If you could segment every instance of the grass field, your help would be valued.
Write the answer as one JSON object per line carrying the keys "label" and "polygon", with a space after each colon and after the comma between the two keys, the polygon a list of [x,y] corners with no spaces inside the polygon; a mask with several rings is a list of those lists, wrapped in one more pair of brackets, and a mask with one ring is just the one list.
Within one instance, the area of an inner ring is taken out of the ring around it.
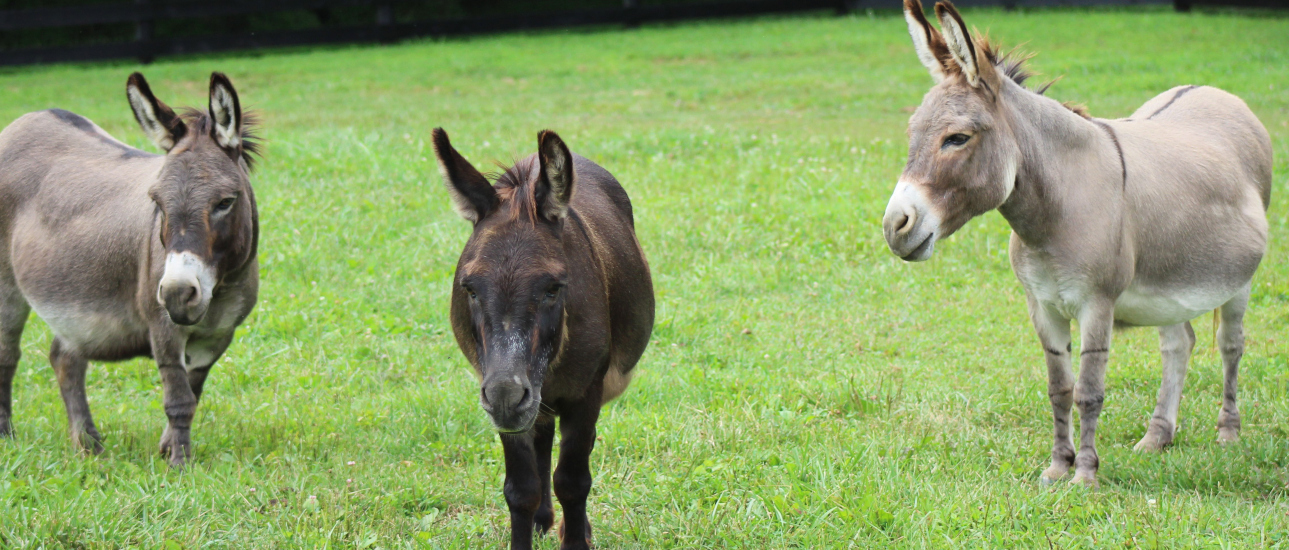
{"label": "grass field", "polygon": [[1175,447],[1157,456],[1132,453],[1154,404],[1161,369],[1153,329],[1117,333],[1100,432],[1100,491],[1038,485],[1051,448],[1045,365],[1005,252],[1009,229],[995,212],[972,222],[924,264],[907,265],[888,253],[880,232],[880,215],[906,157],[905,121],[930,84],[897,12],[684,24],[627,31],[563,32],[161,61],[153,65],[107,64],[0,70],[0,122],[55,105],[84,114],[123,140],[150,150],[123,97],[126,75],[140,68],[170,105],[203,105],[210,71],[228,72],[246,104],[261,112],[268,151],[254,179],[262,221],[260,303],[211,377],[193,429],[196,457],[185,472],[170,471],[155,452],[164,421],[158,375],[151,360],[92,365],[88,393],[108,450],[89,459],[73,453],[48,354],[49,331],[33,317],[15,384],[15,440],[0,442],[0,548],[496,548],[508,537],[500,446],[477,402],[477,387],[446,326],[451,273],[470,226],[451,212],[428,143],[430,128],[442,125],[472,162],[508,161],[535,151],[537,130],[555,128],[579,152],[613,171],[634,199],[639,237],[651,261],[658,298],[657,326],[634,385],[602,415],[589,514],[603,548],[1289,548],[1289,226],[1289,18],[1173,13],[1160,8],[1141,11],[966,11],[966,20],[1004,43],[1040,53],[1031,66],[1049,77],[1066,76],[1048,94],[1087,105],[1096,116],[1121,117],[1172,85],[1216,85],[1243,97],[1272,133],[1276,158],[1269,253],[1254,283],[1241,385],[1243,441],[1227,448],[1214,443],[1222,377],[1208,317],[1201,319]]}

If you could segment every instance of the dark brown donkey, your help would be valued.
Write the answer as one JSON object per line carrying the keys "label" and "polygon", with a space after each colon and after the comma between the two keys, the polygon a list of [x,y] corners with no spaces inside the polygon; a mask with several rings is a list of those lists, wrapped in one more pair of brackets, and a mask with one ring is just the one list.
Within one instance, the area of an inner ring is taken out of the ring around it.
{"label": "dark brown donkey", "polygon": [[458,344],[481,382],[481,403],[500,434],[506,463],[504,493],[512,517],[511,549],[531,549],[534,525],[542,534],[553,525],[550,466],[556,416],[560,416],[560,457],[552,482],[565,514],[559,533],[564,549],[589,548],[592,531],[586,516],[586,501],[592,482],[588,460],[596,439],[596,424],[601,406],[624,391],[651,335],[655,300],[648,266],[635,235],[631,200],[613,176],[589,160],[572,154],[555,132],[543,131],[538,135],[538,153],[516,163],[492,184],[453,148],[444,130],[435,128],[432,138],[454,208],[475,226],[456,267],[450,316]]}
{"label": "dark brown donkey", "polygon": [[87,360],[113,361],[151,354],[157,363],[164,388],[164,409],[169,421],[159,445],[172,466],[180,466],[191,453],[190,427],[209,369],[231,343],[235,329],[250,312],[257,298],[257,213],[249,178],[251,155],[256,149],[231,82],[222,73],[211,74],[208,111],[189,110],[180,116],[154,97],[142,74],[133,73],[126,84],[127,97],[140,126],[165,155],[151,154],[122,144],[83,116],[56,109],[26,114],[0,133],[0,434],[11,434],[11,393],[22,330],[32,308],[50,327],[54,335],[50,356],[66,408],[71,436],[76,446],[96,453],[102,449],[85,394]]}

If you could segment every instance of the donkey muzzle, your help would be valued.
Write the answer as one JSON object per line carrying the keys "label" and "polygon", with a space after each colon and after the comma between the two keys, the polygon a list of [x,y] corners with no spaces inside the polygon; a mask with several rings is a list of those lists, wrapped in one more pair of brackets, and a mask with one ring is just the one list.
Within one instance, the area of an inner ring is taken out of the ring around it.
{"label": "donkey muzzle", "polygon": [[932,256],[940,223],[938,218],[932,211],[924,196],[918,188],[901,179],[897,184],[888,204],[883,220],[883,233],[890,249],[895,255],[906,261],[924,261]]}
{"label": "donkey muzzle", "polygon": [[524,432],[530,429],[537,415],[540,402],[539,389],[534,387],[526,378],[517,374],[499,374],[498,376],[487,377],[483,380],[480,399],[481,405],[491,418],[497,431],[504,433]]}
{"label": "donkey muzzle", "polygon": [[215,278],[214,270],[192,252],[185,251],[177,253],[168,253],[166,257],[165,268],[158,287],[157,299],[174,323],[181,325],[194,325],[203,318],[209,305]]}

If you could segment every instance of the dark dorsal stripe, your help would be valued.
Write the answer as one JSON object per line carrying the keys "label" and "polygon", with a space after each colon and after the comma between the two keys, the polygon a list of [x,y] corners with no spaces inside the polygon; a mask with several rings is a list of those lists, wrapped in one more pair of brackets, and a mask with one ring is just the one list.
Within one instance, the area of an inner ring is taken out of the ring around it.
{"label": "dark dorsal stripe", "polygon": [[1168,102],[1153,113],[1146,120],[1152,119],[1169,107],[1178,99],[1183,95],[1197,87],[1196,85],[1191,85],[1179,90]]}
{"label": "dark dorsal stripe", "polygon": [[102,143],[122,151],[122,158],[128,159],[139,158],[148,158],[158,156],[126,145],[108,137],[98,131],[90,120],[82,116],[63,109],[54,108],[46,110],[61,121],[83,132]]}
{"label": "dark dorsal stripe", "polygon": [[1126,189],[1126,178],[1127,180],[1126,164],[1122,148],[1116,134],[1112,128],[1102,120],[1094,119],[1093,122],[1103,129],[1108,134],[1115,146],[1121,164],[1122,182],[1124,188]]}

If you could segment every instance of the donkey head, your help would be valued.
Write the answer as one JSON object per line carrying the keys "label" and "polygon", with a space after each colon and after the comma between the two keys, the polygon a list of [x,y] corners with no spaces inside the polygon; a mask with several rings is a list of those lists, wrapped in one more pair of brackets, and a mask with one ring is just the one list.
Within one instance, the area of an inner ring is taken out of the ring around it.
{"label": "donkey head", "polygon": [[229,274],[245,267],[256,254],[257,224],[253,193],[249,181],[251,154],[257,152],[257,145],[249,131],[250,121],[244,120],[237,94],[228,78],[219,72],[211,74],[208,111],[189,110],[181,116],[155,97],[143,76],[137,72],[128,77],[127,96],[137,121],[153,143],[167,153],[157,181],[148,192],[161,216],[159,239],[165,250],[164,270],[157,291],[157,298],[175,324],[193,325],[203,318],[217,283]]}
{"label": "donkey head", "polygon": [[905,14],[918,56],[936,82],[909,121],[910,146],[907,164],[891,196],[883,221],[884,234],[891,251],[908,262],[930,259],[937,239],[949,236],[972,218],[1002,205],[1013,191],[1021,151],[1000,107],[1000,92],[1009,79],[996,67],[992,51],[973,40],[957,10],[945,0],[934,6],[944,34],[929,24],[918,0],[905,0]]}
{"label": "donkey head", "polygon": [[561,233],[575,181],[572,154],[556,133],[547,130],[538,134],[538,153],[516,163],[492,184],[452,147],[446,133],[440,128],[433,130],[434,146],[454,209],[475,226],[459,261],[453,289],[451,312],[456,339],[475,368],[481,383],[481,403],[499,432],[521,432],[529,429],[538,415],[543,381],[563,338],[568,269]]}

